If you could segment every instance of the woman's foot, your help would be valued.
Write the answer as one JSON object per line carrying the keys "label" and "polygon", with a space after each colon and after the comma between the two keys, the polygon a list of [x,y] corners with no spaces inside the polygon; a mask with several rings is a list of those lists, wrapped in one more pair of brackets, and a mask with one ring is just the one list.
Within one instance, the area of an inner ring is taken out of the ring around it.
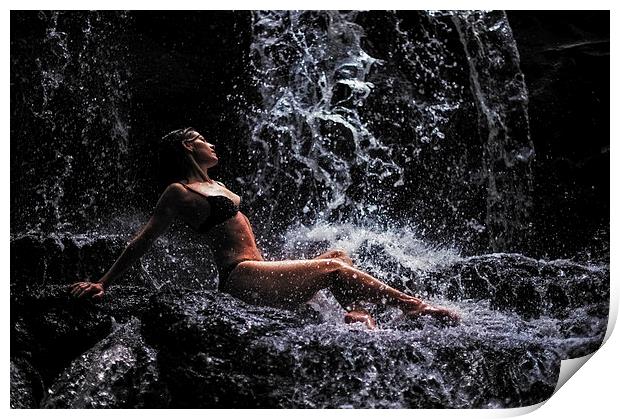
{"label": "woman's foot", "polygon": [[364,310],[356,309],[357,310],[352,310],[346,313],[344,319],[346,324],[349,324],[358,322],[362,323],[369,329],[376,329],[376,322],[369,313]]}
{"label": "woman's foot", "polygon": [[433,317],[447,324],[454,325],[458,324],[462,318],[456,311],[443,307],[437,307],[422,302],[418,304],[413,308],[403,309],[405,316],[413,318],[426,315]]}

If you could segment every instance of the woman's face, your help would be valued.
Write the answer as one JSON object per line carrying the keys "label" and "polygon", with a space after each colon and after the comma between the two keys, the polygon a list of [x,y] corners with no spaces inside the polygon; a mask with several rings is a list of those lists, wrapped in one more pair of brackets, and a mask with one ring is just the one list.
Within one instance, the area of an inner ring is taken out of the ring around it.
{"label": "woman's face", "polygon": [[199,164],[204,163],[211,167],[215,166],[218,162],[218,158],[214,150],[214,145],[208,142],[202,135],[195,131],[190,131],[187,140],[184,141],[184,146],[190,151],[194,158]]}

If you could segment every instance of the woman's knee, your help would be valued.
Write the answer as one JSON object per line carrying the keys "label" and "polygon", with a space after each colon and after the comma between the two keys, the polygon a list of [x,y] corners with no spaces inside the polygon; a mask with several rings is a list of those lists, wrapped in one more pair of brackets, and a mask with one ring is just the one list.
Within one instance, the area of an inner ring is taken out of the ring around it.
{"label": "woman's knee", "polygon": [[349,310],[351,305],[356,299],[356,294],[354,291],[357,287],[355,286],[357,274],[355,268],[338,259],[334,259],[340,263],[338,263],[336,268],[330,278],[329,289],[337,300],[345,309]]}
{"label": "woman's knee", "polygon": [[332,280],[331,285],[338,287],[347,286],[348,282],[349,283],[356,278],[356,269],[349,264],[338,258],[331,259],[331,267],[330,271]]}
{"label": "woman's knee", "polygon": [[348,252],[342,249],[333,249],[332,251],[331,249],[331,254],[332,258],[338,259],[345,263],[347,265],[352,266],[353,264],[352,260],[349,255]]}
{"label": "woman's knee", "polygon": [[338,248],[336,249],[330,249],[329,251],[335,258],[344,256],[348,256],[347,252],[343,249]]}
{"label": "woman's knee", "polygon": [[332,257],[330,258],[321,259],[319,263],[320,268],[326,273],[331,274],[338,273],[343,270],[348,266],[343,260],[339,258]]}

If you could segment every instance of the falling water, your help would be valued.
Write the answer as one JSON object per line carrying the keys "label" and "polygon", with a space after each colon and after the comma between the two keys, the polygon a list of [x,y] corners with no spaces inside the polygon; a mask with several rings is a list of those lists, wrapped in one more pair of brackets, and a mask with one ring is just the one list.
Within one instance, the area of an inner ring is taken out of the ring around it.
{"label": "falling water", "polygon": [[[262,98],[261,109],[255,113],[250,143],[258,177],[253,179],[256,195],[272,202],[264,214],[269,231],[280,231],[289,224],[351,221],[361,225],[385,226],[386,220],[405,217],[411,225],[431,226],[435,230],[465,231],[466,235],[486,237],[492,250],[519,248],[528,237],[532,186],[531,163],[534,152],[529,133],[527,114],[527,93],[519,67],[518,56],[505,14],[493,12],[473,14],[431,12],[420,16],[419,28],[406,28],[397,14],[387,14],[381,18],[393,32],[386,59],[375,59],[362,48],[365,32],[358,12],[254,12],[252,49],[256,84]],[[458,122],[462,114],[477,110],[479,138],[467,139],[468,126]],[[464,51],[453,51],[455,34]],[[414,206],[405,216],[401,209]]]}
{"label": "falling water", "polygon": [[[357,203],[348,190],[355,184],[370,192],[370,184],[387,182],[396,187],[403,184],[402,170],[394,161],[390,147],[382,142],[370,131],[358,112],[374,87],[368,80],[370,72],[383,63],[368,55],[360,46],[363,29],[353,21],[357,12],[269,12],[254,12],[254,40],[252,47],[256,69],[256,83],[263,99],[262,109],[257,115],[251,139],[255,160],[259,162],[257,173],[258,196],[265,196],[277,204],[270,207],[267,222],[271,223],[299,210],[305,219],[319,218],[337,221],[344,211],[351,212]],[[358,208],[356,215],[363,216],[369,208]],[[354,173],[363,173],[360,186]]]}

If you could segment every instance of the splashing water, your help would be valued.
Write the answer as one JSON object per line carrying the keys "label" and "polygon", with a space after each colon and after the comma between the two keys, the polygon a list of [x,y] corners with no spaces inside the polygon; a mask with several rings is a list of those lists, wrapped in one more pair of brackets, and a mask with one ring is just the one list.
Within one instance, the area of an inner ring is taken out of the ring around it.
{"label": "splashing water", "polygon": [[[348,221],[378,224],[399,215],[399,209],[413,204],[418,213],[405,216],[438,230],[463,231],[471,237],[486,237],[491,248],[496,251],[520,248],[528,239],[532,184],[531,165],[534,153],[527,118],[527,92],[519,66],[518,55],[505,14],[499,12],[461,13],[430,12],[419,16],[419,27],[408,28],[396,13],[382,17],[395,36],[385,59],[374,58],[362,47],[365,31],[356,21],[364,21],[357,12],[254,12],[252,47],[255,83],[263,100],[251,122],[253,127],[250,145],[256,166],[252,181],[257,205],[265,207],[260,215],[265,221],[265,233],[281,232],[295,219],[308,223]],[[481,141],[465,150],[454,125],[461,112],[477,112]],[[458,35],[463,52],[454,51],[453,31]]]}
{"label": "splashing water", "polygon": [[[312,247],[315,243],[322,247],[326,242],[332,247],[342,249],[354,256],[359,255],[370,256],[370,260],[358,261],[362,266],[379,264],[381,259],[387,259],[394,265],[386,268],[393,271],[395,267],[400,266],[416,272],[430,271],[455,262],[460,258],[456,250],[448,248],[433,247],[421,240],[416,238],[414,232],[398,228],[389,229],[378,232],[373,229],[364,228],[351,223],[339,224],[320,223],[310,227],[300,226],[287,231],[284,250],[287,255],[291,256]],[[372,249],[380,250],[377,258],[372,258]]]}

